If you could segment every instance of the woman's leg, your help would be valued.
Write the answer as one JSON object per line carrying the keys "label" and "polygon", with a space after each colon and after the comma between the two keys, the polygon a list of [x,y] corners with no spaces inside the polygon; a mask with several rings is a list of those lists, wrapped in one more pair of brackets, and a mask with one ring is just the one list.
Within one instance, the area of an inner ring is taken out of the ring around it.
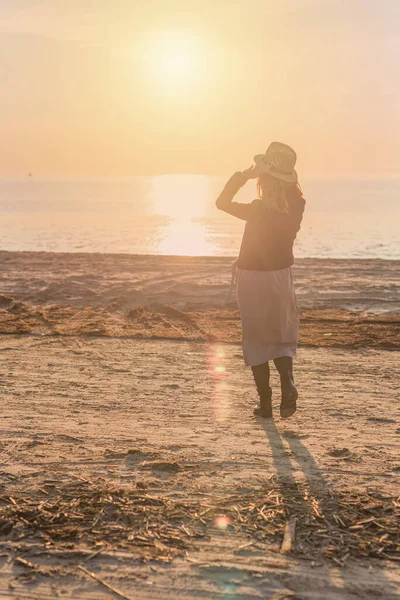
{"label": "woman's leg", "polygon": [[292,358],[288,356],[278,358],[274,359],[274,363],[279,373],[281,381],[281,385],[286,388],[292,381],[294,384],[293,371],[293,362]]}
{"label": "woman's leg", "polygon": [[254,414],[266,418],[272,418],[272,402],[271,404],[272,391],[269,385],[270,375],[269,363],[267,362],[263,364],[251,367],[256,386],[260,399],[260,405],[254,409]]}
{"label": "woman's leg", "polygon": [[274,359],[274,363],[280,375],[282,397],[280,411],[282,418],[287,418],[293,415],[296,410],[296,401],[298,397],[298,393],[294,384],[293,371],[293,361],[291,357],[285,356]]}

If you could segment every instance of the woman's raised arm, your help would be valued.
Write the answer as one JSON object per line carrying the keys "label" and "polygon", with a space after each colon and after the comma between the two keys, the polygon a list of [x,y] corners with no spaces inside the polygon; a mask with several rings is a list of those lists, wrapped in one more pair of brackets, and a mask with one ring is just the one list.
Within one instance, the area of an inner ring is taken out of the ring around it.
{"label": "woman's raised arm", "polygon": [[251,204],[248,204],[233,202],[234,197],[241,187],[251,178],[257,178],[256,170],[252,166],[251,168],[241,172],[241,171],[236,172],[228,181],[216,201],[217,208],[232,215],[243,220],[248,220],[251,209]]}

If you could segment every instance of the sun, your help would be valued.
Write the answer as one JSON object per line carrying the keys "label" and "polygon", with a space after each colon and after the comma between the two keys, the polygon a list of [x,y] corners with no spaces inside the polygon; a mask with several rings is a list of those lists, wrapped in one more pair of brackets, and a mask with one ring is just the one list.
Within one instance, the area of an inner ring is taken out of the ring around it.
{"label": "sun", "polygon": [[191,62],[190,57],[184,54],[183,51],[179,50],[176,51],[172,49],[164,54],[159,65],[160,73],[168,78],[181,78],[187,75],[190,71],[190,66]]}
{"label": "sun", "polygon": [[193,88],[201,85],[205,71],[205,50],[199,38],[193,34],[178,32],[163,32],[149,36],[144,53],[148,74],[154,82],[168,90],[176,90],[181,91],[185,88]]}

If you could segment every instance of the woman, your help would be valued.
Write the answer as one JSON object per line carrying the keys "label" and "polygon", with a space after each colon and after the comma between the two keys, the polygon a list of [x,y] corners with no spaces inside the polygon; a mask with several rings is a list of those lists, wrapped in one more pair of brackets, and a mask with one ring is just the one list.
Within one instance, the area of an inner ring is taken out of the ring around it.
{"label": "woman", "polygon": [[[241,172],[236,172],[229,180],[216,202],[218,208],[247,222],[237,263],[237,297],[242,323],[242,339],[245,364],[251,367],[261,403],[254,410],[254,414],[266,418],[272,418],[272,391],[269,384],[270,373],[269,361],[273,360],[280,376],[281,386],[281,398],[280,413],[282,418],[288,418],[295,413],[298,393],[294,384],[292,363],[295,358],[298,338],[299,318],[291,270],[293,262],[293,244],[301,224],[305,203],[295,169],[296,155],[293,149],[279,142],[273,142],[265,154],[255,156],[255,166]],[[234,196],[247,181],[257,178],[258,199],[249,204],[233,202]]]}

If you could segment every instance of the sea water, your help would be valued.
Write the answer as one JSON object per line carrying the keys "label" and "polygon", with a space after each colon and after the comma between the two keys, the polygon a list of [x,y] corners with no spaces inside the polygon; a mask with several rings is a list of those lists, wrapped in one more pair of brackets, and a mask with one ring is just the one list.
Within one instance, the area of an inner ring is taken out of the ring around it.
{"label": "sea water", "polygon": [[[198,175],[162,175],[153,177],[141,177],[118,179],[65,180],[28,178],[0,180],[0,250],[69,252],[93,252],[150,254],[237,256],[245,222],[218,211],[215,206],[215,200],[227,178]],[[302,227],[296,241],[295,252],[298,257],[343,258],[371,258],[400,259],[400,178],[366,178],[347,180],[303,180],[302,187],[307,204]],[[238,195],[236,201],[247,202],[256,197],[255,182],[250,180]]]}

